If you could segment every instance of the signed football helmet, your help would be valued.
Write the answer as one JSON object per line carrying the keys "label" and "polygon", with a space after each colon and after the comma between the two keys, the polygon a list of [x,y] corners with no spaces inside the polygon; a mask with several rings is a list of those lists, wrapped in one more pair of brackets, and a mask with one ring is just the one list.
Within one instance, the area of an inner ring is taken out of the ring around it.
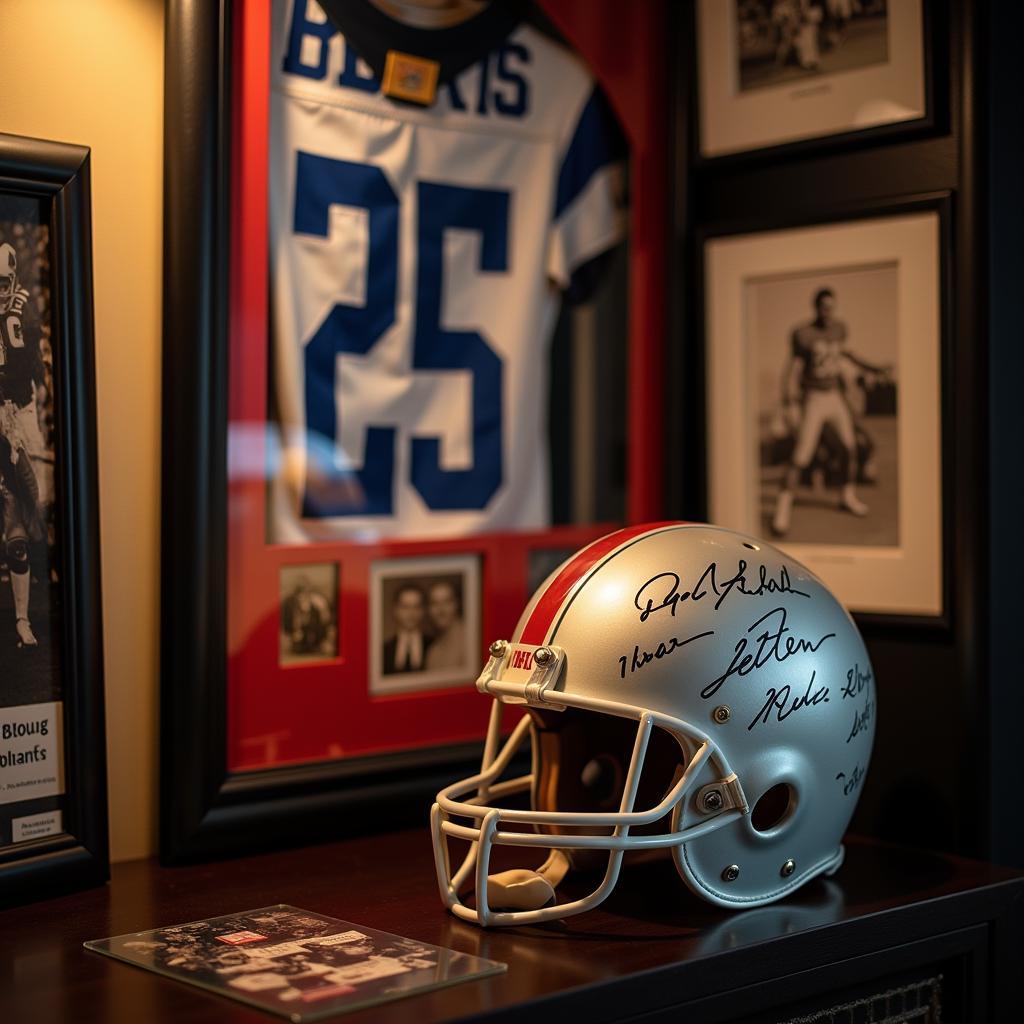
{"label": "signed football helmet", "polygon": [[[476,686],[494,701],[480,772],[439,792],[430,821],[441,898],[457,917],[483,925],[519,925],[567,917],[597,906],[615,887],[625,852],[668,849],[684,882],[698,897],[725,908],[753,908],[784,897],[817,876],[835,872],[843,858],[842,838],[854,809],[871,754],[875,723],[874,680],[863,640],[847,612],[814,573],[762,540],[709,525],[673,523],[626,528],[597,540],[564,563],[535,593],[510,639],[495,640]],[[494,870],[495,847],[516,847],[548,854],[541,866]],[[556,892],[571,868],[602,870],[589,894],[560,901]],[[507,778],[526,739],[532,740],[531,771]],[[503,713],[510,704],[522,715],[503,745]],[[453,840],[470,844],[461,858],[452,854]]]}

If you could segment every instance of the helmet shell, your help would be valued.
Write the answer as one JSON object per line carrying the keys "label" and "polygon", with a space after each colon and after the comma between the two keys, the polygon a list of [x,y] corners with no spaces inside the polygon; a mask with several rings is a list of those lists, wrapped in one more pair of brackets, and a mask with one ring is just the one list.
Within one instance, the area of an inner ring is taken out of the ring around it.
{"label": "helmet shell", "polygon": [[[672,851],[679,873],[699,896],[723,906],[755,906],[779,898],[822,872],[832,873],[842,860],[841,840],[855,807],[871,755],[876,717],[874,676],[863,640],[849,615],[819,577],[771,544],[730,530],[700,524],[670,524],[634,535],[587,563],[586,552],[568,561],[539,589],[517,625],[516,643],[554,645],[565,651],[565,671],[555,689],[677,718],[709,737],[735,774],[750,811],[730,824],[676,846]],[[700,804],[702,787],[719,781],[709,762],[672,819],[676,829],[708,819]]]}

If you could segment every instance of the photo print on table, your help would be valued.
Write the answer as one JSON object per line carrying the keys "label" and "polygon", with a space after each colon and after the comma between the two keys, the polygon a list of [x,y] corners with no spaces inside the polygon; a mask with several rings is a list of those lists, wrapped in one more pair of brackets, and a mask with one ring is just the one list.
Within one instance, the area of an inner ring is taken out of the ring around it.
{"label": "photo print on table", "polygon": [[506,965],[287,905],[281,904],[83,943],[86,949],[252,1006],[298,1024],[372,1006],[506,970]]}

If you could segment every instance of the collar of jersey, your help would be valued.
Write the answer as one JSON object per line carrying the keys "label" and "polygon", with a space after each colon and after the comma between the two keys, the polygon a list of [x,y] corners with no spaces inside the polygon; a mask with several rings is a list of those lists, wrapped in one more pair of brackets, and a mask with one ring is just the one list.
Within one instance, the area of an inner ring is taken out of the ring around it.
{"label": "collar of jersey", "polygon": [[373,71],[378,80],[382,79],[388,50],[394,50],[435,61],[440,65],[438,85],[445,84],[503,41],[526,16],[525,0],[493,0],[487,7],[463,22],[444,28],[432,29],[412,26],[391,17],[368,0],[318,0],[325,14]]}

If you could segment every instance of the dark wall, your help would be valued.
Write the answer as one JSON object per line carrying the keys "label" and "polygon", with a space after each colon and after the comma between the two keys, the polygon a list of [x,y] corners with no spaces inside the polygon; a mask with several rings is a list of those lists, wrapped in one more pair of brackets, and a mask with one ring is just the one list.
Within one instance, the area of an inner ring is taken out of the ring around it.
{"label": "dark wall", "polygon": [[875,753],[853,828],[895,841],[1024,864],[1024,845],[1019,818],[1024,739],[1016,736],[1024,715],[1024,680],[1015,635],[1023,614],[1013,545],[1022,514],[1020,475],[1024,462],[1018,406],[1024,319],[1021,268],[1021,108],[1020,5],[926,0],[933,116],[931,124],[840,141],[803,143],[762,153],[704,161],[697,156],[694,6],[681,3],[676,9],[675,226],[673,390],[686,397],[687,429],[675,440],[666,477],[675,482],[672,511],[685,518],[707,518],[701,241],[707,235],[778,228],[887,212],[929,196],[944,206],[943,473],[947,616],[938,626],[906,618],[858,617],[876,668],[879,710]]}
{"label": "dark wall", "polygon": [[1021,391],[1024,384],[1024,199],[1022,193],[1024,158],[1024,67],[1019,46],[1024,28],[1024,9],[1020,3],[991,3],[985,41],[986,94],[983,99],[986,129],[984,185],[987,189],[988,247],[989,273],[985,298],[988,303],[990,467],[991,609],[989,628],[991,686],[989,710],[992,744],[987,766],[991,776],[990,846],[992,859],[1024,866],[1024,678],[1021,627],[1024,616],[1020,550],[1024,511],[1024,421],[1021,414]]}

